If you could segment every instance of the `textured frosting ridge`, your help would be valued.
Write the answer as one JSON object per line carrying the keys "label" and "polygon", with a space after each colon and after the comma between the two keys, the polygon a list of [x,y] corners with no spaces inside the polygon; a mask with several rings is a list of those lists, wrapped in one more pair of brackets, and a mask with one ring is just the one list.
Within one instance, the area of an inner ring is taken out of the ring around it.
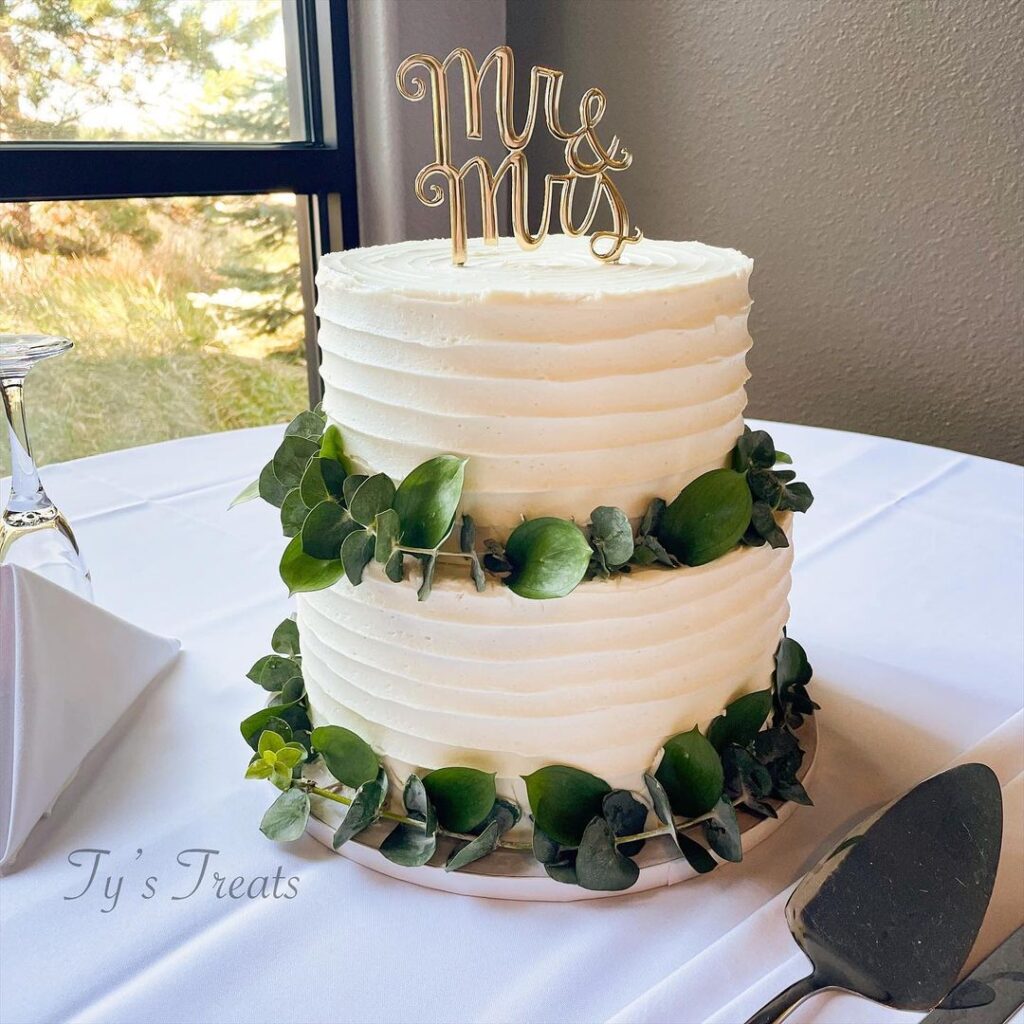
{"label": "textured frosting ridge", "polygon": [[584,584],[565,599],[529,602],[496,585],[479,595],[462,575],[441,577],[428,602],[417,602],[415,586],[395,586],[371,571],[358,589],[344,584],[299,597],[299,624],[303,642],[303,668],[316,724],[333,723],[353,729],[386,755],[396,773],[459,764],[496,772],[506,791],[518,795],[517,778],[549,763],[567,763],[592,772],[614,784],[637,788],[667,735],[706,723],[737,695],[769,685],[773,653],[788,615],[791,550],[764,548],[739,548],[706,566],[667,571],[652,570]]}
{"label": "textured frosting ridge", "polygon": [[448,240],[406,243],[332,254],[323,260],[318,278],[326,412],[341,428],[354,459],[400,480],[412,467],[441,451],[470,456],[463,507],[484,529],[509,530],[525,515],[576,516],[582,523],[596,504],[614,504],[639,517],[652,494],[672,495],[701,472],[722,464],[741,429],[745,402],[749,260],[736,251],[689,243],[643,240],[615,266],[596,266],[584,239],[552,236],[539,251],[524,252],[508,239],[493,248],[474,243],[467,266],[452,267]]}

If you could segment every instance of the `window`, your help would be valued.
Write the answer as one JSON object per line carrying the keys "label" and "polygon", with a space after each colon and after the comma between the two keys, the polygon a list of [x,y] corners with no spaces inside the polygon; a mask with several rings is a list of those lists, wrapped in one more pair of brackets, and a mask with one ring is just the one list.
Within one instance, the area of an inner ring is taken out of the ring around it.
{"label": "window", "polygon": [[344,0],[108,0],[100,5],[58,0],[10,0],[0,7],[0,331],[60,332],[77,341],[74,353],[37,368],[29,384],[35,444],[40,463],[188,434],[280,421],[319,396],[312,283],[317,259],[323,252],[358,244],[352,145],[347,13]]}

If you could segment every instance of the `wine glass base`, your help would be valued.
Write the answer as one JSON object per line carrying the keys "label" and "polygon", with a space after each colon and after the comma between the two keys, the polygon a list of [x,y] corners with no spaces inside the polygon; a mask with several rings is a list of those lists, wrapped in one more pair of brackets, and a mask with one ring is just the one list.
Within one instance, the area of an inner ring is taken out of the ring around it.
{"label": "wine glass base", "polygon": [[5,514],[0,522],[0,564],[12,564],[36,573],[89,601],[93,598],[91,575],[81,556],[69,524],[53,505],[42,511],[49,514],[47,519],[33,525],[13,526],[11,519],[40,513]]}
{"label": "wine glass base", "polygon": [[73,347],[73,343],[67,338],[55,336],[35,334],[0,334],[0,377],[25,377],[34,364],[44,359],[64,353]]}

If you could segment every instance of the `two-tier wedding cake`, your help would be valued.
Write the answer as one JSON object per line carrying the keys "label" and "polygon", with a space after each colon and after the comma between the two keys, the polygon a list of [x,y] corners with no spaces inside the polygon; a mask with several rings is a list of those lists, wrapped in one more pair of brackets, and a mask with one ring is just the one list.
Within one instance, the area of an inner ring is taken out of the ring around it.
{"label": "two-tier wedding cake", "polygon": [[[252,753],[246,774],[282,790],[260,826],[272,840],[296,840],[307,828],[335,849],[394,874],[425,867],[426,885],[518,898],[546,898],[564,882],[594,893],[665,883],[737,859],[784,804],[807,803],[804,723],[817,707],[806,690],[812,674],[802,647],[786,634],[793,513],[807,511],[813,496],[765,431],[745,428],[750,260],[737,251],[696,243],[645,240],[633,224],[613,178],[632,163],[616,137],[601,141],[604,94],[586,90],[573,123],[559,110],[562,72],[534,66],[524,120],[513,117],[513,57],[499,46],[479,66],[463,47],[442,59],[415,53],[397,69],[398,91],[410,101],[432,100],[435,150],[414,181],[416,196],[429,207],[449,202],[451,238],[356,249],[326,256],[317,275],[323,402],[294,418],[274,456],[240,498],[260,496],[278,508],[287,539],[279,570],[298,606],[247,675],[272,696],[240,726]],[[494,74],[496,130],[508,153],[495,169],[480,155],[454,164],[448,75],[462,69],[467,140],[482,138],[481,79]],[[547,132],[564,145],[565,172],[545,175],[540,224],[530,227],[526,149],[542,111]],[[467,240],[467,186],[479,188],[484,238]],[[514,889],[473,884],[467,877],[528,881]],[[499,238],[498,223],[507,214],[514,237]],[[550,235],[556,200],[562,233]],[[507,178],[510,209],[498,202]]]}
{"label": "two-tier wedding cake", "polygon": [[[324,412],[340,428],[355,469],[401,480],[422,461],[445,451],[468,457],[462,506],[482,531],[505,539],[524,517],[569,516],[584,526],[597,505],[618,505],[637,524],[653,496],[673,497],[700,474],[726,465],[744,425],[749,259],[735,251],[689,242],[642,241],[613,266],[595,264],[584,240],[555,236],[534,252],[523,252],[509,238],[496,247],[473,246],[466,267],[451,265],[448,240],[404,243],[333,254],[323,261],[318,278]],[[358,733],[381,754],[398,788],[410,772],[461,764],[497,774],[498,791],[527,805],[523,777],[550,763],[575,765],[625,789],[638,790],[665,738],[695,724],[703,728],[734,698],[768,686],[787,613],[792,548],[739,547],[711,563],[681,571],[643,571],[585,582],[559,601],[530,601],[498,585],[477,594],[466,573],[440,567],[429,601],[418,602],[415,586],[393,586],[379,570],[369,570],[359,588],[344,580],[297,600],[304,672],[313,723],[342,725]]]}

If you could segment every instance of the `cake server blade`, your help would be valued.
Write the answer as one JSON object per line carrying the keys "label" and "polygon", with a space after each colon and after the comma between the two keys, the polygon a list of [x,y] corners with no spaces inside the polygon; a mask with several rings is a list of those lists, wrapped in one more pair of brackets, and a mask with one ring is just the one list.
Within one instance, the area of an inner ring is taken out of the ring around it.
{"label": "cake server blade", "polygon": [[1005,940],[943,999],[937,1008],[926,1016],[920,1024],[1004,1024],[1019,1007],[1024,1006],[1024,927],[1020,927]]}
{"label": "cake server blade", "polygon": [[899,1009],[924,1011],[933,1009],[953,986],[979,931],[993,888],[1002,835],[1002,798],[997,776],[985,765],[975,763],[958,766],[928,779],[857,827],[799,883],[786,905],[787,920],[795,939],[813,963],[813,971],[752,1016],[746,1024],[774,1024],[808,996],[824,989],[842,989]]}

